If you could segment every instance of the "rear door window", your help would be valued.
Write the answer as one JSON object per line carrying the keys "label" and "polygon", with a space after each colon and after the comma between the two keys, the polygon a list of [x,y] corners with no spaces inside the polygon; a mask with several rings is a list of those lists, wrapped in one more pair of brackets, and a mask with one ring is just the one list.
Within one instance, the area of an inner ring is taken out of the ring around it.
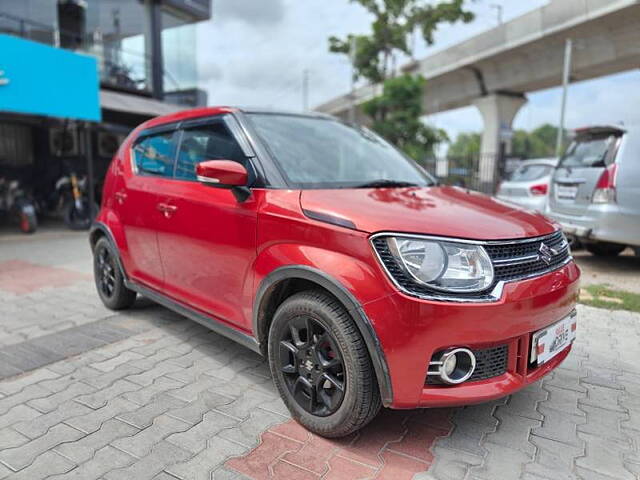
{"label": "rear door window", "polygon": [[152,134],[141,138],[133,148],[134,160],[137,173],[141,175],[148,175],[166,177],[171,177],[173,173],[176,150],[176,140],[177,134],[175,131],[163,132],[165,133]]}
{"label": "rear door window", "polygon": [[509,180],[516,182],[525,182],[537,180],[549,175],[552,171],[553,167],[549,165],[539,164],[529,164],[520,166],[516,171],[514,171]]}
{"label": "rear door window", "polygon": [[579,137],[570,145],[560,162],[559,166],[565,168],[578,168],[603,167],[613,162],[619,139],[622,134],[602,134]]}

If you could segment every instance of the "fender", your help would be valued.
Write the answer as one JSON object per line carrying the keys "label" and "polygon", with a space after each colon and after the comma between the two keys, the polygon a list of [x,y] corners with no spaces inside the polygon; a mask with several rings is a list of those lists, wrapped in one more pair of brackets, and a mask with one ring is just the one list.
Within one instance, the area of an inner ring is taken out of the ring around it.
{"label": "fender", "polygon": [[[308,266],[300,265],[293,265],[278,268],[265,277],[261,283],[254,300],[253,316],[252,320],[254,336],[259,343],[264,336],[261,314],[263,302],[273,287],[283,280],[294,279],[302,279],[316,283],[328,291],[343,304],[353,319],[364,340],[375,370],[383,405],[387,407],[391,405],[393,398],[393,394],[387,361],[374,328],[358,300],[342,285],[336,280],[322,271]],[[260,345],[262,352],[266,351],[266,345]]]}
{"label": "fender", "polygon": [[112,245],[116,253],[116,259],[119,268],[126,282],[130,281],[129,279],[121,259],[120,250],[116,241],[108,226],[102,222],[95,221],[90,228],[89,239],[92,252],[98,240],[98,236],[100,233],[104,234]]}

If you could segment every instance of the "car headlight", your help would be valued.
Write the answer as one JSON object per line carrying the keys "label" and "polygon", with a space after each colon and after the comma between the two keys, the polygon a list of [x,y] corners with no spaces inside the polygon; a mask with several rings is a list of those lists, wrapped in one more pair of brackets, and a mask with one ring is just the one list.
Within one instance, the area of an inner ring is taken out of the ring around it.
{"label": "car headlight", "polygon": [[494,276],[493,266],[490,257],[481,245],[458,243],[454,241],[428,240],[408,237],[387,237],[386,239],[390,252],[399,266],[415,281],[436,291],[456,293],[466,293],[479,292],[489,288],[493,284]]}

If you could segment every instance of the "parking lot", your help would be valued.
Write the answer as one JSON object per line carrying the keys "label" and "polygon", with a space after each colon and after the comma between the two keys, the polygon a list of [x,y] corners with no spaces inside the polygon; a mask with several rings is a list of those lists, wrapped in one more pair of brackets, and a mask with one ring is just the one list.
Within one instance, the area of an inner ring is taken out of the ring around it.
{"label": "parking lot", "polygon": [[[34,237],[6,234],[0,237],[0,479],[238,479],[353,479],[357,478],[404,479],[640,479],[640,367],[637,362],[640,342],[640,314],[579,306],[579,337],[570,356],[554,374],[512,396],[491,403],[463,408],[414,411],[384,411],[364,431],[337,442],[314,437],[291,421],[272,384],[267,365],[258,355],[140,297],[132,310],[116,314],[104,308],[94,292],[86,234],[46,228]],[[578,252],[586,283],[609,283],[618,288],[639,292],[640,259],[628,255],[606,262]]]}

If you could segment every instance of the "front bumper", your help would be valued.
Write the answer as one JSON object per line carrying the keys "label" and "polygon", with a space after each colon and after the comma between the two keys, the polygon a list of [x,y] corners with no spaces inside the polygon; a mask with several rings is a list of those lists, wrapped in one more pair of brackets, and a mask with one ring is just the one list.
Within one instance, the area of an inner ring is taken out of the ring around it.
{"label": "front bumper", "polygon": [[[559,365],[569,353],[570,347],[539,368],[528,365],[532,334],[570,314],[575,307],[579,290],[579,269],[573,261],[558,270],[532,279],[506,284],[500,301],[492,303],[452,303],[423,300],[396,293],[363,306],[375,329],[388,364],[393,392],[392,408],[438,407],[480,403],[510,394],[537,380]],[[429,363],[434,353],[450,347],[464,347],[475,350],[493,347],[507,344],[508,350],[506,372],[500,376],[451,386],[426,384]]]}

